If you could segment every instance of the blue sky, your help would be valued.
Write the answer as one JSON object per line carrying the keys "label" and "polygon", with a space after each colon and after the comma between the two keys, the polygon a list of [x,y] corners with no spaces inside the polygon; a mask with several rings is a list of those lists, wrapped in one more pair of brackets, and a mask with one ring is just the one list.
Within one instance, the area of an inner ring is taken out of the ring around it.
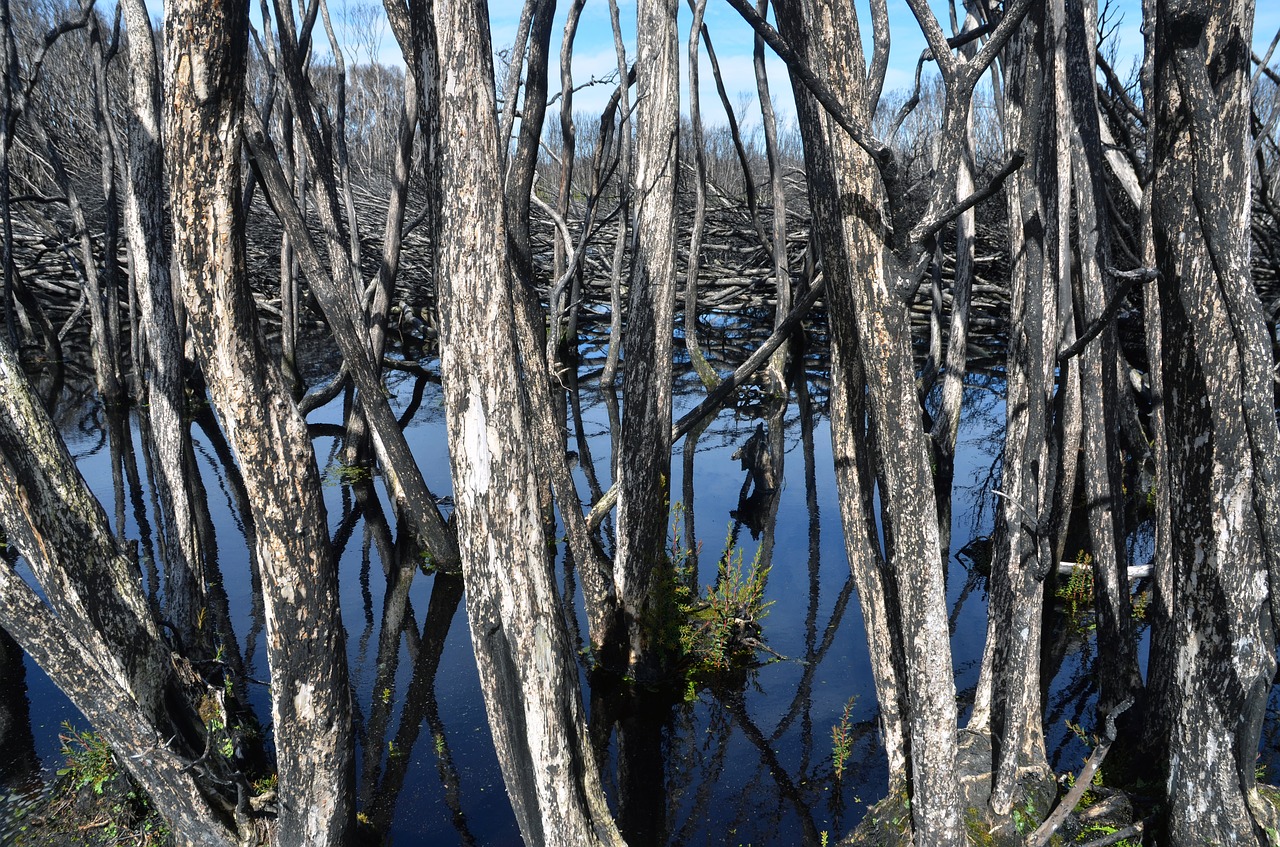
{"label": "blue sky", "polygon": [[[754,102],[756,94],[752,61],[753,37],[750,29],[724,0],[708,0],[706,18],[732,103],[748,98]],[[575,42],[573,76],[577,86],[593,77],[602,78],[617,69],[607,0],[587,0]],[[888,0],[892,38],[890,64],[885,84],[885,92],[911,87],[915,64],[926,43],[904,0]],[[1117,50],[1116,71],[1125,77],[1142,50],[1140,0],[1111,0],[1112,19],[1119,22],[1113,34]],[[382,31],[378,35],[378,52],[383,62],[400,65],[398,48],[385,23],[379,0],[328,0],[335,25],[345,42],[344,20],[358,8],[375,6]],[[490,18],[494,50],[512,46],[524,0],[490,0]],[[1254,48],[1261,55],[1280,26],[1280,0],[1256,0]],[[770,84],[781,119],[794,114],[785,64],[767,51]],[[722,123],[724,118],[704,50],[700,67],[702,111],[706,123]],[[622,27],[629,61],[635,57],[636,0],[618,0]],[[575,111],[598,114],[610,93],[606,84],[575,93]],[[558,57],[569,0],[560,0],[552,37],[552,92],[558,89]],[[682,1],[679,28],[682,45],[682,79],[688,80],[684,64],[691,13]],[[855,0],[869,56],[871,31],[867,0]],[[945,31],[949,32],[949,14],[946,0],[929,0]],[[162,0],[148,0],[148,7],[159,17]],[[746,119],[758,126],[758,106]],[[251,4],[256,23],[258,3]]]}
{"label": "blue sky", "polygon": [[[752,59],[753,39],[751,30],[724,0],[708,0],[706,19],[732,104],[744,97],[756,98]],[[617,68],[607,0],[587,0],[575,42],[574,84],[607,74]],[[888,0],[891,34],[890,64],[884,91],[911,88],[915,64],[926,43],[904,0]],[[1140,0],[1113,0],[1110,14],[1118,23],[1114,32],[1117,52],[1116,70],[1124,77],[1142,51]],[[521,0],[490,0],[491,29],[495,50],[510,46],[514,40],[522,6]],[[1258,0],[1255,15],[1255,51],[1263,54],[1280,24],[1280,1]],[[709,123],[723,122],[724,118],[704,50],[700,67],[700,96],[704,120]],[[783,62],[767,52],[770,85],[781,116],[793,114],[790,87]],[[636,0],[619,0],[620,16],[629,59],[634,59]],[[603,85],[575,94],[575,110],[598,113],[610,91]],[[568,3],[561,1],[553,31],[552,55],[557,63]],[[679,29],[682,42],[682,74],[687,83],[687,70],[683,66],[692,14],[682,2]],[[869,56],[871,30],[867,0],[855,0]],[[948,4],[930,0],[944,30],[950,34]],[[557,70],[553,68],[551,90],[557,89]]]}

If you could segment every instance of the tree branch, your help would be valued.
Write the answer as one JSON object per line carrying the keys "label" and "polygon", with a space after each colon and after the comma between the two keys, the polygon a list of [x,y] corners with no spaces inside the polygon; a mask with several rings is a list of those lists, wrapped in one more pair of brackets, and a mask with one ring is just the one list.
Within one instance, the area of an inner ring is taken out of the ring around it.
{"label": "tree branch", "polygon": [[[696,407],[680,418],[673,428],[672,443],[685,435],[706,416],[718,410],[729,396],[768,361],[773,352],[787,339],[800,323],[825,288],[825,277],[819,276],[805,295],[762,345],[755,350],[734,372],[727,377]],[[588,528],[593,532],[616,503],[618,495],[618,486],[616,482],[594,503],[587,517]]]}
{"label": "tree branch", "polygon": [[1151,268],[1142,268],[1131,271],[1120,271],[1108,268],[1108,273],[1122,280],[1122,284],[1117,289],[1104,310],[1095,321],[1091,323],[1075,342],[1057,354],[1057,362],[1061,364],[1081,353],[1084,349],[1106,326],[1117,314],[1129,292],[1137,282],[1158,279],[1158,271]]}
{"label": "tree branch", "polygon": [[[853,141],[873,158],[881,168],[892,161],[893,155],[889,147],[874,137],[869,127],[854,119],[844,108],[832,90],[818,77],[774,27],[764,20],[746,0],[728,0],[729,3],[784,62]],[[1021,0],[1027,4],[1031,0]]]}
{"label": "tree branch", "polygon": [[1045,820],[1032,834],[1026,842],[1026,847],[1045,847],[1050,841],[1053,835],[1071,813],[1090,786],[1094,775],[1106,757],[1117,734],[1115,720],[1132,705],[1134,701],[1131,697],[1119,705],[1107,715],[1105,723],[1105,738],[1094,750],[1077,776],[1071,789]]}

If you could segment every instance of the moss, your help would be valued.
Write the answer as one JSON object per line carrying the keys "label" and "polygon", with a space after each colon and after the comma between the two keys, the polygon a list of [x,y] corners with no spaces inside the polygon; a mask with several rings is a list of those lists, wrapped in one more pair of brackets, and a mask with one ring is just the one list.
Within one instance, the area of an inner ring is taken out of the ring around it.
{"label": "moss", "polygon": [[995,839],[988,827],[984,818],[980,811],[975,807],[969,806],[964,813],[964,821],[969,844],[975,847],[995,847]]}
{"label": "moss", "polygon": [[842,843],[843,847],[912,847],[910,802],[905,785],[898,785],[889,795],[870,807],[862,821]]}

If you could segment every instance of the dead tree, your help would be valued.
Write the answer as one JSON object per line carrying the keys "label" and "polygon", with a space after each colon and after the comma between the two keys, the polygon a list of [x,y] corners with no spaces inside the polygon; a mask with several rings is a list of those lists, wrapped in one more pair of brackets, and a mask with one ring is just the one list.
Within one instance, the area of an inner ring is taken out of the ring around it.
{"label": "dead tree", "polygon": [[1019,800],[1020,778],[1029,773],[1041,779],[1049,774],[1044,748],[1039,661],[1044,579],[1053,565],[1048,534],[1041,529],[1052,506],[1054,469],[1050,442],[1054,368],[1060,331],[1059,292],[1070,266],[1060,237],[1057,171],[1062,128],[1053,107],[1061,71],[1059,34],[1048,13],[1038,8],[1030,12],[1020,31],[1010,40],[1003,57],[1002,100],[1006,146],[1029,151],[1027,165],[1012,176],[1006,193],[1010,235],[1011,271],[1011,333],[1006,366],[1006,426],[995,550],[993,556],[987,638],[978,699],[968,728],[990,731],[993,751],[992,810],[1003,815]]}
{"label": "dead tree", "polygon": [[[964,843],[957,789],[955,692],[946,621],[942,558],[932,471],[917,397],[908,307],[928,268],[938,231],[950,220],[990,192],[990,188],[957,202],[952,199],[973,86],[1018,24],[1029,4],[1015,4],[971,61],[954,55],[931,12],[923,4],[911,3],[946,85],[942,150],[924,216],[912,220],[902,201],[899,166],[891,149],[871,134],[869,125],[879,81],[869,84],[854,10],[837,3],[777,3],[780,34],[743,0],[731,0],[734,6],[788,63],[797,97],[814,219],[827,227],[818,234],[830,285],[832,331],[845,339],[836,378],[849,381],[844,389],[860,396],[865,383],[868,428],[875,446],[874,466],[889,557],[887,575],[863,553],[849,555],[871,598],[885,597],[880,631],[868,634],[874,644],[903,645],[902,673],[887,677],[888,669],[877,666],[878,692],[892,714],[902,714],[904,745],[890,753],[892,779],[904,781],[910,767],[911,809],[916,836],[922,843],[956,845]],[[859,474],[841,483],[841,498],[863,512],[872,504],[870,477]],[[869,512],[850,527],[857,543],[869,537],[875,514]],[[836,282],[834,274],[847,267],[851,276]],[[1017,157],[1000,174],[1005,175],[1020,161]],[[889,693],[878,687],[886,681],[894,687]]]}
{"label": "dead tree", "polygon": [[483,1],[443,4],[414,16],[435,85],[431,93],[438,111],[436,208],[442,363],[459,542],[466,583],[468,615],[486,705],[500,763],[521,831],[528,843],[555,845],[616,845],[622,843],[604,800],[594,755],[587,741],[578,680],[551,565],[546,557],[533,452],[538,446],[530,432],[527,392],[541,390],[522,374],[512,288],[517,284],[508,253],[492,61]]}
{"label": "dead tree", "polygon": [[130,260],[131,278],[137,310],[137,330],[145,340],[145,359],[135,381],[145,401],[157,460],[157,486],[162,512],[167,525],[165,561],[181,601],[172,614],[193,648],[195,643],[194,617],[204,605],[203,552],[196,530],[190,484],[196,473],[188,463],[189,430],[184,422],[186,398],[183,374],[184,356],[170,271],[171,250],[164,218],[166,200],[161,141],[161,88],[155,38],[143,0],[124,0],[120,6],[126,24],[125,44],[129,59],[129,109],[125,114],[125,179],[122,186],[125,240]]}
{"label": "dead tree", "polygon": [[618,541],[614,564],[614,577],[631,644],[631,662],[649,663],[646,627],[653,578],[665,548],[671,445],[673,323],[676,282],[675,203],[678,160],[679,101],[679,62],[676,0],[640,4],[637,15],[637,123],[634,186],[636,249],[632,261],[623,366],[623,392],[628,401],[624,409],[621,434],[618,507]]}
{"label": "dead tree", "polygon": [[314,18],[306,18],[300,27],[290,6],[276,2],[273,7],[279,35],[279,73],[294,112],[307,162],[325,249],[324,256],[313,240],[282,171],[279,156],[256,109],[246,110],[247,138],[259,179],[293,246],[361,398],[361,408],[371,430],[372,441],[390,493],[402,515],[410,524],[437,566],[447,569],[458,568],[456,545],[387,402],[381,376],[381,360],[375,360],[364,304],[364,289],[357,253],[352,246],[351,228],[357,225],[348,212],[344,219],[343,196],[335,171],[333,133],[325,108],[317,108],[313,85],[304,72],[304,59],[308,52]]}
{"label": "dead tree", "polygon": [[1256,793],[1254,761],[1274,672],[1280,572],[1280,434],[1276,425],[1271,348],[1258,295],[1250,280],[1250,40],[1254,4],[1237,0],[1158,0],[1155,5],[1154,36],[1152,226],[1162,314],[1164,407],[1170,510],[1170,573],[1157,575],[1161,637],[1153,641],[1151,675],[1171,677],[1152,713],[1165,732],[1160,758],[1168,812],[1162,837],[1172,845],[1260,841],[1263,830],[1276,828],[1276,811]]}
{"label": "dead tree", "polygon": [[248,1],[216,6],[179,0],[166,8],[165,84],[170,105],[164,133],[169,142],[175,255],[190,325],[213,405],[218,409],[236,455],[253,509],[267,629],[267,655],[272,674],[272,710],[279,775],[279,809],[274,844],[322,845],[346,843],[354,823],[354,762],[345,642],[338,597],[337,563],[330,543],[318,471],[306,426],[278,372],[260,346],[255,310],[246,283],[240,168],[242,92],[248,35]]}

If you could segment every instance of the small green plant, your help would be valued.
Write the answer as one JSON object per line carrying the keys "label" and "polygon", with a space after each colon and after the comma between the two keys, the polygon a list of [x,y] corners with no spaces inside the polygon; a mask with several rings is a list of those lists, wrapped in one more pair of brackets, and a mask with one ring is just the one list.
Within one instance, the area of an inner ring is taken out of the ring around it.
{"label": "small green plant", "polygon": [[1028,797],[1022,806],[1015,806],[1011,811],[1011,815],[1015,828],[1019,834],[1025,836],[1034,831],[1039,823],[1039,816],[1032,798]]}
{"label": "small green plant", "polygon": [[325,474],[325,485],[337,485],[350,486],[369,481],[373,478],[373,472],[369,467],[339,463],[328,468]]}
{"label": "small green plant", "polygon": [[695,565],[702,546],[689,547],[681,532],[684,506],[677,502],[672,508],[671,541],[668,555],[658,568],[653,600],[646,621],[654,645],[678,668],[682,678],[673,681],[686,702],[696,701],[700,686],[753,663],[758,651],[770,652],[764,644],[760,623],[773,603],[763,598],[770,568],[761,564],[758,553],[749,566],[743,565],[743,555],[730,534],[718,564],[715,583],[698,592]]}
{"label": "small green plant", "polygon": [[[120,768],[113,752],[102,737],[93,731],[76,729],[64,720],[59,738],[65,763],[56,773],[63,779],[66,793],[76,794],[88,788],[97,799],[100,814],[90,826],[100,829],[107,843],[136,844],[145,846],[171,843],[171,833],[152,805],[150,800]],[[80,826],[81,835],[87,827]]]}
{"label": "small green plant", "polygon": [[251,783],[251,787],[256,795],[263,795],[276,790],[278,786],[278,775],[273,772],[257,779]]}
{"label": "small green plant", "polygon": [[[1087,841],[1098,840],[1106,836],[1113,835],[1120,830],[1114,826],[1103,824],[1095,824],[1082,828],[1080,838]],[[1126,838],[1115,842],[1115,847],[1141,847],[1141,840]]]}
{"label": "small green plant", "polygon": [[846,702],[840,719],[832,729],[833,747],[833,769],[837,781],[842,780],[845,767],[852,750],[851,715],[858,696],[854,695]]}
{"label": "small green plant", "polygon": [[[770,568],[761,565],[758,551],[750,566],[744,566],[741,548],[728,544],[720,561],[715,584],[707,588],[704,596],[697,601],[680,603],[680,593],[677,586],[677,600],[684,612],[685,622],[679,628],[680,650],[696,674],[722,673],[754,656],[759,643],[760,621],[767,615],[773,601],[765,601],[764,594]],[[677,573],[676,584],[681,582]]]}
{"label": "small green plant", "polygon": [[1076,617],[1092,605],[1094,593],[1092,566],[1092,555],[1080,549],[1077,555],[1075,564],[1067,581],[1057,589],[1056,595],[1067,607],[1071,617]]}
{"label": "small green plant", "polygon": [[964,820],[969,844],[975,847],[994,847],[995,842],[992,833],[988,828],[977,808],[970,806],[964,811]]}
{"label": "small green plant", "polygon": [[434,749],[437,757],[444,757],[446,750],[446,743],[444,735],[440,733],[435,734],[433,739],[434,743]]}
{"label": "small green plant", "polygon": [[1133,618],[1138,621],[1145,621],[1147,616],[1152,597],[1152,593],[1149,589],[1139,593],[1133,598],[1131,607]]}
{"label": "small green plant", "polygon": [[424,575],[430,575],[436,572],[437,564],[435,558],[429,550],[423,550],[418,554],[419,562],[419,568]]}
{"label": "small green plant", "polygon": [[87,786],[91,788],[94,794],[101,795],[105,785],[114,780],[119,771],[114,755],[100,735],[90,730],[79,731],[65,720],[62,725],[64,731],[59,734],[60,751],[65,760],[64,767],[57,770],[57,776],[67,778],[71,787],[77,791]]}

